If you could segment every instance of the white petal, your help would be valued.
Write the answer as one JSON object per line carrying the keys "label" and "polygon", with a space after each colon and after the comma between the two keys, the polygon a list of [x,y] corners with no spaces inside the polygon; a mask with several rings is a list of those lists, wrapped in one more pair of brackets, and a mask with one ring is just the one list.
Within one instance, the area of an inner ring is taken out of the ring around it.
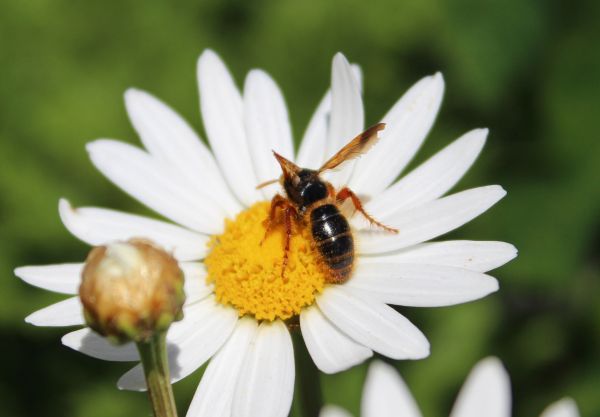
{"label": "white petal", "polygon": [[164,103],[146,92],[130,88],[125,95],[126,106],[130,119],[146,148],[157,160],[176,169],[193,189],[207,200],[216,201],[232,217],[242,208],[229,190],[213,156],[196,133],[183,118]]}
{"label": "white petal", "polygon": [[[364,113],[359,82],[356,78],[350,65],[346,59],[340,52],[334,56],[332,67],[332,102],[331,119],[328,133],[326,159],[331,157],[353,138],[362,132],[364,125]],[[347,162],[337,170],[326,173],[326,178],[337,186],[345,185],[351,176],[355,161]]]}
{"label": "white petal", "polygon": [[329,129],[329,123],[331,115],[331,92],[329,89],[319,104],[308,125],[299,148],[296,160],[297,165],[301,167],[313,169],[318,169],[325,161],[327,138],[327,133]]}
{"label": "white petal", "polygon": [[167,338],[169,343],[172,345],[177,345],[184,342],[193,336],[196,328],[201,325],[207,315],[213,310],[215,302],[213,296],[200,302],[183,304],[183,319],[173,323],[169,329]]}
{"label": "white petal", "polygon": [[[301,142],[296,160],[297,165],[304,168],[317,169],[325,162],[325,156],[327,148],[327,138],[331,116],[331,90],[328,90],[319,104],[308,125],[305,133]],[[351,64],[353,74],[359,85],[359,88],[362,92],[362,73],[360,67],[355,64]]]}
{"label": "white petal", "polygon": [[321,312],[317,306],[312,306],[303,310],[300,316],[300,323],[302,334],[308,350],[314,362],[321,371],[328,374],[340,372],[360,363],[372,356],[372,351],[351,339],[334,326]]}
{"label": "white petal", "polygon": [[382,122],[386,122],[386,128],[381,134],[380,142],[358,161],[354,174],[350,182],[350,187],[359,194],[366,194],[372,196],[376,196],[394,181],[404,167],[408,164],[423,142],[434,121],[440,106],[444,90],[444,83],[441,73],[424,78],[411,87],[383,118]]}
{"label": "white petal", "polygon": [[40,266],[27,266],[16,268],[14,274],[29,284],[51,291],[68,294],[77,294],[81,279],[81,274],[84,264],[80,263],[67,263],[63,264],[59,264]]}
{"label": "white petal", "polygon": [[374,361],[369,367],[367,377],[363,391],[363,397],[361,405],[361,415],[364,417],[394,417],[398,416],[407,417],[421,417],[421,414],[416,403],[404,381],[393,367],[380,361]]}
{"label": "white petal", "polygon": [[388,304],[421,307],[434,307],[454,305],[478,299],[498,290],[498,283],[495,278],[481,273],[460,268],[434,265],[416,264],[359,264],[351,280],[345,285]]}
{"label": "white petal", "polygon": [[249,147],[244,128],[243,104],[241,96],[229,72],[219,57],[212,50],[206,50],[200,57],[198,61],[198,77],[202,115],[209,142],[225,178],[230,187],[241,202],[246,205],[250,205],[260,198],[260,194],[255,188],[258,182],[252,166]]}
{"label": "white petal", "polygon": [[179,263],[179,266],[183,271],[185,279],[184,284],[184,288],[186,296],[186,304],[188,304],[202,300],[213,292],[213,285],[206,284],[206,269],[202,263],[187,262]]}
{"label": "white petal", "polygon": [[242,208],[229,189],[213,156],[197,134],[184,119],[164,103],[146,92],[131,88],[125,94],[125,102],[130,119],[146,148],[157,160],[176,169],[193,189],[205,198],[218,203],[230,216],[234,215]]}
{"label": "white petal", "polygon": [[511,413],[511,390],[509,377],[501,362],[496,358],[490,357],[481,361],[474,367],[463,386],[459,394],[454,406],[450,417],[510,417]]}
{"label": "white petal", "polygon": [[219,233],[223,227],[223,211],[214,204],[208,204],[181,181],[181,175],[159,163],[152,157],[138,148],[124,143],[112,140],[97,140],[88,144],[87,148],[93,163],[99,170],[117,186],[147,206],[166,217],[190,229],[206,233]]}
{"label": "white petal", "polygon": [[392,211],[404,210],[435,199],[441,197],[457,183],[474,162],[483,147],[488,132],[487,129],[476,129],[465,134],[386,190],[365,205],[366,212],[375,212],[385,215],[387,210]]}
{"label": "white petal", "polygon": [[360,258],[360,263],[405,263],[439,265],[451,266],[481,272],[487,272],[503,265],[517,256],[517,249],[509,243],[492,241],[474,241],[458,240],[454,241],[433,242],[420,244],[397,251],[375,256],[365,256]]}
{"label": "white petal", "polygon": [[50,305],[31,314],[25,318],[26,322],[36,326],[68,326],[83,325],[85,321],[84,321],[81,304],[78,297],[72,297],[63,301]]}
{"label": "white petal", "polygon": [[278,320],[273,322],[262,322],[246,356],[235,391],[232,417],[286,417],[289,412],[293,395],[295,371],[293,347],[290,334],[284,323]]}
{"label": "white petal", "polygon": [[330,321],[342,331],[359,343],[381,354],[394,359],[420,359],[429,355],[429,344],[424,335],[411,323],[407,319],[390,307],[378,301],[365,297],[345,286],[328,287],[317,299],[317,303],[320,309]]}
{"label": "white petal", "polygon": [[440,199],[429,202],[409,210],[396,212],[388,216],[380,216],[376,213],[370,213],[376,218],[386,224],[399,230],[398,235],[379,230],[359,232],[358,252],[365,254],[389,252],[423,242],[444,234],[461,226],[486,211],[507,193],[499,186],[485,186],[464,191]]}
{"label": "white petal", "polygon": [[578,408],[574,400],[570,398],[564,398],[552,404],[546,408],[540,417],[578,417],[580,416]]}
{"label": "white petal", "polygon": [[352,417],[352,415],[348,412],[342,408],[337,406],[331,405],[325,405],[321,410],[319,414],[319,417]]}
{"label": "white petal", "polygon": [[[225,307],[210,298],[188,308],[187,315],[192,317],[186,317],[186,313],[184,310],[184,320],[192,320],[195,324],[187,328],[187,331],[177,334],[172,328],[167,335],[168,349],[172,382],[177,382],[193,372],[201,366],[220,349],[230,336],[238,320],[237,311],[230,307]],[[199,309],[193,309],[196,305]]]}
{"label": "white petal", "polygon": [[71,233],[83,241],[93,246],[102,245],[112,242],[126,240],[137,237],[150,239],[172,253],[178,260],[191,260],[203,258],[207,253],[206,245],[208,241],[208,236],[187,230],[175,225],[145,217],[102,208],[88,207],[73,208],[66,199],[60,199],[59,204],[59,213],[64,224]]}
{"label": "white petal", "polygon": [[76,331],[71,332],[63,336],[61,340],[64,345],[92,357],[103,360],[110,361],[139,361],[139,356],[135,344],[131,342],[126,344],[117,346],[110,343],[103,337],[88,328],[84,328]]}
{"label": "white petal", "polygon": [[355,79],[358,85],[359,89],[362,95],[363,89],[363,74],[360,65],[356,64],[357,63],[352,63],[351,66],[352,72]]}
{"label": "white petal", "polygon": [[[184,319],[172,326],[167,335],[167,346],[171,375],[171,382],[176,382],[195,371],[220,349],[228,338],[233,330],[237,321],[237,314],[234,309],[220,305],[212,297],[199,303],[190,305],[184,312]],[[121,377],[117,384],[120,389],[135,390],[144,390],[146,386],[142,366],[137,365]],[[179,329],[175,326],[180,323]]]}
{"label": "white petal", "polygon": [[[281,169],[273,155],[273,150],[290,160],[294,160],[291,128],[286,106],[282,93],[273,79],[262,70],[253,70],[247,76],[244,89],[244,117],[247,136],[252,160],[258,183],[278,178],[281,174]],[[272,197],[277,187],[266,187],[260,191],[266,199]]]}
{"label": "white petal", "polygon": [[227,342],[211,360],[204,373],[188,410],[187,417],[230,417],[235,388],[243,362],[246,357],[249,347],[257,332],[257,321],[246,317],[239,320],[233,333]]}

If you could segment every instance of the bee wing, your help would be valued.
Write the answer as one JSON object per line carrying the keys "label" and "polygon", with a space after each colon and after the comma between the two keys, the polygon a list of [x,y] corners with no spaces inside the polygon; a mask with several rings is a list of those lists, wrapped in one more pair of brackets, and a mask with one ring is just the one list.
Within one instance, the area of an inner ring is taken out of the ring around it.
{"label": "bee wing", "polygon": [[324,163],[322,167],[318,169],[318,173],[328,170],[334,169],[345,161],[353,159],[367,152],[378,140],[378,132],[385,128],[385,123],[379,123],[373,126],[372,126],[357,136],[341,149],[332,157]]}

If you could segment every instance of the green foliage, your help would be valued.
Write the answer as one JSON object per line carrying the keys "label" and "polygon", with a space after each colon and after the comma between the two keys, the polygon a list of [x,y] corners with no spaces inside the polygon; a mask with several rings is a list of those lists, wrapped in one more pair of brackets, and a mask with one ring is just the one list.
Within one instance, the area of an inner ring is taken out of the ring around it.
{"label": "green foliage", "polygon": [[[285,92],[296,138],[300,137],[313,109],[328,85],[331,58],[338,49],[363,67],[367,121],[374,123],[415,80],[441,69],[446,79],[447,92],[437,124],[416,161],[421,161],[468,129],[487,125],[492,131],[483,155],[459,188],[498,182],[508,190],[508,197],[490,212],[452,235],[460,238],[510,241],[520,249],[520,258],[495,272],[502,289],[488,299],[458,307],[401,311],[422,328],[432,342],[432,356],[424,361],[396,363],[427,416],[445,416],[467,372],[478,359],[494,353],[504,361],[513,379],[515,417],[537,415],[545,405],[567,394],[576,398],[584,416],[600,415],[600,356],[600,302],[600,261],[597,247],[600,240],[600,143],[597,132],[600,92],[599,5],[594,1],[428,0],[417,2],[368,1],[219,1],[185,2],[8,0],[0,4],[0,262],[0,333],[6,357],[0,381],[2,415],[122,416],[149,415],[144,395],[117,391],[113,384],[127,365],[96,361],[60,346],[61,329],[39,329],[23,324],[23,316],[61,297],[23,284],[11,272],[17,265],[80,261],[88,249],[65,231],[57,216],[58,197],[67,197],[77,205],[96,205],[149,214],[148,210],[113,187],[90,165],[83,145],[90,140],[104,136],[139,143],[127,121],[121,93],[130,85],[146,89],[170,103],[201,132],[194,62],[201,51],[209,46],[221,54],[242,86],[244,73],[258,65],[272,74]],[[358,415],[365,365],[341,374],[321,377],[325,400],[342,405]],[[188,405],[200,375],[196,375],[175,386],[181,415]]]}

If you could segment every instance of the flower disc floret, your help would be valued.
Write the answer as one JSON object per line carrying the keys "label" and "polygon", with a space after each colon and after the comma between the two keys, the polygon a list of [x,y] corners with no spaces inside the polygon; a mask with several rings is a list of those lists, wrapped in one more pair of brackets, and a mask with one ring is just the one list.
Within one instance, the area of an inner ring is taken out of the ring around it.
{"label": "flower disc floret", "polygon": [[299,314],[303,308],[314,303],[316,295],[323,291],[325,283],[326,271],[314,246],[309,228],[295,224],[290,243],[289,260],[283,276],[282,271],[285,242],[285,229],[282,223],[276,224],[261,245],[266,230],[265,221],[269,215],[269,202],[260,202],[243,211],[233,220],[227,220],[224,234],[214,236],[209,243],[210,253],[205,260],[208,273],[207,282],[214,283],[216,298],[220,303],[233,306],[238,310],[240,316],[249,315],[253,316],[258,320],[272,321],[276,319],[286,320]]}

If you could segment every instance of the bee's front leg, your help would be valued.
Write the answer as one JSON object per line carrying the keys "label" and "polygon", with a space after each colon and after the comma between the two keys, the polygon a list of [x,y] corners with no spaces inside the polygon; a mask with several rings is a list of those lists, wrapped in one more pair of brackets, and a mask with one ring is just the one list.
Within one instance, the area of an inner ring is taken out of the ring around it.
{"label": "bee's front leg", "polygon": [[272,198],[269,214],[269,216],[265,221],[265,234],[260,243],[261,246],[278,221],[276,216],[278,207],[283,211],[283,217],[285,229],[284,253],[282,267],[281,277],[285,279],[284,276],[285,270],[288,264],[291,238],[293,231],[293,223],[294,219],[298,219],[298,213],[294,205],[286,198],[278,194]]}
{"label": "bee's front leg", "polygon": [[286,281],[284,274],[288,263],[289,257],[290,246],[291,238],[293,231],[293,219],[297,217],[297,213],[296,209],[290,202],[286,200],[287,204],[284,208],[284,215],[285,233],[286,231],[285,240],[284,253],[282,265],[281,278]]}
{"label": "bee's front leg", "polygon": [[277,223],[276,218],[276,214],[277,208],[290,203],[287,199],[277,193],[272,199],[270,207],[269,216],[264,222],[265,228],[265,233],[260,243],[261,247],[264,242],[271,231],[274,225]]}

